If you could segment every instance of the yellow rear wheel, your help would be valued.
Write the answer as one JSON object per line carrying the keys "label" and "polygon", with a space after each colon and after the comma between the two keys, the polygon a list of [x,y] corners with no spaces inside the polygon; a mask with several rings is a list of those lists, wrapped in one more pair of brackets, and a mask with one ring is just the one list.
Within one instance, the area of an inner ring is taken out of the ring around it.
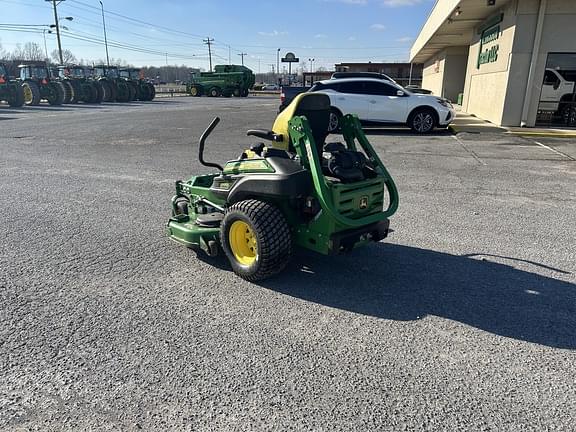
{"label": "yellow rear wheel", "polygon": [[253,281],[261,280],[272,276],[283,270],[291,256],[292,244],[291,231],[281,211],[273,204],[257,200],[246,200],[235,203],[228,208],[221,225],[220,234],[221,245],[235,273],[246,280]]}
{"label": "yellow rear wheel", "polygon": [[24,95],[25,103],[29,104],[30,103],[32,102],[32,92],[28,86],[25,86],[23,90],[24,90]]}
{"label": "yellow rear wheel", "polygon": [[248,266],[252,265],[256,261],[258,252],[257,238],[251,226],[246,222],[237,219],[230,227],[229,236],[229,241],[231,250],[237,260],[242,264]]}
{"label": "yellow rear wheel", "polygon": [[40,94],[40,90],[38,86],[35,82],[31,81],[24,81],[22,85],[24,96],[24,102],[26,105],[30,105],[34,106],[39,104],[41,96]]}

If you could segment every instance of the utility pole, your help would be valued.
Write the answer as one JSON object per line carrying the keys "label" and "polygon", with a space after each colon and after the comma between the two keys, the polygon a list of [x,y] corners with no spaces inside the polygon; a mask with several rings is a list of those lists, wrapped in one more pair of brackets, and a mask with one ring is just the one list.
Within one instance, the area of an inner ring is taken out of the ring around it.
{"label": "utility pole", "polygon": [[103,2],[100,0],[98,1],[101,5],[102,18],[104,35],[105,43],[107,66],[110,67],[109,57],[107,40],[107,36],[105,20],[104,9]]}
{"label": "utility pole", "polygon": [[207,37],[207,39],[204,39],[203,42],[208,45],[209,54],[210,72],[212,71],[212,64],[211,49],[211,45],[214,40],[213,38]]}
{"label": "utility pole", "polygon": [[[53,5],[53,6],[55,25],[57,36],[59,55],[60,64],[63,64],[63,59],[61,43],[59,24],[57,12],[57,4],[57,0],[45,0],[47,1],[51,1]],[[60,3],[66,0],[59,0],[58,4]]]}
{"label": "utility pole", "polygon": [[241,56],[242,60],[242,65],[244,65],[244,56],[248,55],[246,54],[248,53],[241,53],[237,55]]}

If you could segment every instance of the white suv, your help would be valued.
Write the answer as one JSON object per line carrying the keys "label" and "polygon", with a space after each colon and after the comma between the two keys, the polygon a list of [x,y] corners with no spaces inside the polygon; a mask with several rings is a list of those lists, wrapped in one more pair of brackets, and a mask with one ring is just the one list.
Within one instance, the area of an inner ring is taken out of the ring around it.
{"label": "white suv", "polygon": [[338,128],[338,118],[347,114],[356,114],[363,123],[405,124],[417,133],[428,133],[436,127],[446,127],[455,117],[454,109],[448,100],[430,95],[412,93],[395,83],[379,79],[363,78],[344,78],[327,80],[316,82],[309,92],[321,92],[329,96],[331,103],[331,111],[329,131],[334,133]]}

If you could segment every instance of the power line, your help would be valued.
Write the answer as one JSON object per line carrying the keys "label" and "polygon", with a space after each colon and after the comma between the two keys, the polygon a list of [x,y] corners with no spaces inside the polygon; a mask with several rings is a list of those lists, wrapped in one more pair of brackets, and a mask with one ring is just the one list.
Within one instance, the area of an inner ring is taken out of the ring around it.
{"label": "power line", "polygon": [[[178,54],[178,53],[166,53],[165,51],[160,51],[141,47],[129,44],[125,44],[117,41],[112,40],[108,43],[114,47],[123,50],[136,52],[163,57],[167,54],[172,58],[184,60],[205,60],[208,58],[204,56]],[[62,36],[69,39],[87,42],[93,45],[100,45],[103,43],[103,39],[97,38],[88,33],[77,31],[74,32],[62,30]],[[2,27],[3,31],[27,33],[42,35],[42,30],[38,28],[14,28]]]}
{"label": "power line", "polygon": [[[19,28],[21,29],[15,28],[2,28],[3,31],[14,32],[29,33],[38,34],[42,34],[42,31],[39,29],[31,29]],[[16,43],[16,45],[19,45],[21,43]]]}
{"label": "power line", "polygon": [[28,24],[10,24],[2,23],[0,26],[17,27],[48,27],[51,25],[49,24],[44,25]]}
{"label": "power line", "polygon": [[242,65],[244,65],[244,56],[248,55],[246,54],[248,53],[241,53],[237,55],[241,56],[242,60]]}
{"label": "power line", "polygon": [[[187,46],[185,45],[202,46],[200,42],[196,44],[192,43],[182,43],[182,38],[176,39],[167,39],[159,38],[156,36],[150,36],[128,30],[124,27],[120,28],[107,23],[107,30],[115,30],[123,35],[128,34],[144,39],[156,41],[166,41],[166,44]],[[100,28],[102,26],[100,21],[93,20],[77,13],[78,12],[73,12],[75,17],[82,18],[76,22],[89,27]],[[93,14],[97,14],[97,12],[80,7],[69,5],[67,6],[69,7]],[[116,18],[112,16],[107,16],[111,13],[109,11],[105,11],[106,20],[125,21],[125,20]],[[138,24],[138,27],[142,29],[142,25]],[[135,25],[137,24],[129,23],[131,25]],[[85,23],[85,21],[92,24]]]}
{"label": "power line", "polygon": [[[109,33],[120,33],[123,35],[130,34],[142,39],[155,41],[156,42],[164,40],[166,43],[155,43],[154,46],[180,46],[184,47],[188,46],[192,47],[195,46],[199,47],[204,45],[201,43],[182,43],[181,39],[177,43],[175,39],[164,39],[145,35],[129,31],[124,28],[123,29],[118,27],[107,24],[106,26]],[[74,13],[75,21],[76,25],[99,29],[99,31],[102,27],[102,23]],[[148,45],[152,45],[149,42]]]}
{"label": "power line", "polygon": [[[129,21],[134,22],[158,29],[161,29],[166,32],[194,37],[202,38],[202,36],[200,35],[184,32],[155,24],[134,18],[129,17],[125,15],[107,10],[106,13],[108,15],[112,15],[123,19]],[[70,0],[70,2],[81,5],[87,8],[99,10],[99,8],[83,2],[76,0]]]}
{"label": "power line", "polygon": [[5,3],[13,4],[21,6],[28,6],[36,8],[52,9],[48,6],[43,6],[39,4],[34,4],[17,1],[7,0],[0,0],[0,2]]}
{"label": "power line", "polygon": [[[194,60],[199,59],[195,56],[187,56],[179,54],[173,54],[160,51],[148,50],[148,49],[131,46],[109,41],[109,45],[113,47],[118,49],[142,53],[163,57],[164,57],[168,54],[170,57],[179,59],[184,60]],[[100,45],[104,42],[100,40],[83,36],[73,35],[66,33],[66,37],[71,39],[78,40]]]}
{"label": "power line", "polygon": [[[164,32],[169,33],[180,35],[184,35],[193,37],[197,37],[201,38],[202,36],[195,34],[172,29],[167,27],[161,26],[156,24],[133,18],[129,17],[128,16],[107,10],[106,13],[108,15],[113,15],[123,20],[136,23],[145,25],[154,28],[159,29]],[[69,0],[70,2],[78,4],[90,9],[98,9],[97,7],[87,4],[77,0]],[[242,52],[238,50],[233,48],[229,44],[225,43],[223,44],[236,51]],[[211,42],[215,41],[212,37]],[[96,13],[92,11],[88,12]],[[206,42],[205,40],[202,41]]]}
{"label": "power line", "polygon": [[[208,58],[203,56],[198,56],[194,54],[190,55],[163,51],[147,48],[131,44],[124,43],[114,40],[110,40],[109,42],[111,46],[123,50],[136,52],[165,57],[167,53],[172,58],[184,60],[204,60]],[[103,39],[94,36],[93,34],[76,30],[74,31],[66,30],[62,29],[62,36],[68,39],[70,39],[87,42],[94,45],[100,45],[104,42]],[[43,30],[39,27],[24,27],[20,28],[13,26],[0,25],[0,28],[4,31],[27,33],[29,33],[41,35]]]}

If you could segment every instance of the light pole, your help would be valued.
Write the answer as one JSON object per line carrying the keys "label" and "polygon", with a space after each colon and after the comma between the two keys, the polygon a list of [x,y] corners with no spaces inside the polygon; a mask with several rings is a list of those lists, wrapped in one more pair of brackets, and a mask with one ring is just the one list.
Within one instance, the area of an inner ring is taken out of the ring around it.
{"label": "light pole", "polygon": [[[278,48],[277,51],[277,62],[276,73],[278,76],[280,71],[279,66],[279,57],[281,48]],[[278,79],[277,80],[278,82]]]}
{"label": "light pole", "polygon": [[308,60],[310,63],[311,82],[312,85],[314,81],[313,70],[313,63],[315,59],[313,58],[309,58]]}
{"label": "light pole", "polygon": [[107,38],[106,26],[105,21],[105,17],[103,3],[101,0],[99,0],[101,7],[102,18],[104,35],[105,43],[106,54],[107,64],[108,68],[110,66],[108,49]]}
{"label": "light pole", "polygon": [[48,29],[43,29],[43,37],[44,41],[45,53],[46,61],[50,60],[49,59],[47,47],[46,37],[46,33],[47,31],[50,35],[52,32],[52,31]]}

